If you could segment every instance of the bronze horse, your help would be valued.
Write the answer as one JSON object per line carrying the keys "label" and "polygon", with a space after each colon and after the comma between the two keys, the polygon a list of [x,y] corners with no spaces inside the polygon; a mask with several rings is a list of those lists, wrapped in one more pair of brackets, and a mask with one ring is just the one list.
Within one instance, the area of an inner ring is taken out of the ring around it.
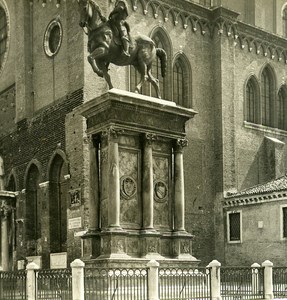
{"label": "bronze horse", "polygon": [[87,29],[88,39],[88,49],[89,53],[88,60],[92,67],[94,72],[99,76],[104,78],[108,84],[109,88],[113,88],[110,76],[108,72],[108,67],[110,63],[121,66],[133,65],[140,74],[142,78],[135,88],[135,92],[139,93],[142,86],[146,81],[150,82],[156,90],[157,97],[161,98],[159,85],[159,81],[151,73],[152,64],[158,55],[161,62],[161,73],[164,78],[165,77],[167,61],[166,52],[160,48],[156,48],[154,42],[148,36],[140,35],[131,39],[130,56],[124,55],[120,42],[113,24],[102,15],[100,9],[93,0],[78,0],[80,11],[80,26]]}

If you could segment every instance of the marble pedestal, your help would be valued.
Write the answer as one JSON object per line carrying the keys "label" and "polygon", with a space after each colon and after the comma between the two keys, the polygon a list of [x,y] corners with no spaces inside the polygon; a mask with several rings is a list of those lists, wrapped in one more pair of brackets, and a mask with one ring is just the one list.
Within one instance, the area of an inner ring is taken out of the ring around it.
{"label": "marble pedestal", "polygon": [[82,237],[84,242],[84,259],[127,261],[137,260],[142,261],[151,259],[164,260],[182,260],[192,262],[198,262],[192,255],[192,235],[185,231],[183,149],[187,144],[185,137],[185,123],[195,115],[196,111],[177,106],[173,102],[113,89],[107,93],[82,105],[77,111],[87,119],[87,131],[90,143],[90,227],[87,233]]}

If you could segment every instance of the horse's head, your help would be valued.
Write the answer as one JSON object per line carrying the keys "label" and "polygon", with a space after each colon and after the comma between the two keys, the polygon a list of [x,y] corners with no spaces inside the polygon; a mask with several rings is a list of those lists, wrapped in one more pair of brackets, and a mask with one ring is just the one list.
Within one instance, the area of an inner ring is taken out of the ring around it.
{"label": "horse's head", "polygon": [[82,28],[83,27],[87,26],[88,20],[91,16],[90,15],[90,5],[89,0],[78,0],[79,7],[80,13],[80,20],[79,24]]}

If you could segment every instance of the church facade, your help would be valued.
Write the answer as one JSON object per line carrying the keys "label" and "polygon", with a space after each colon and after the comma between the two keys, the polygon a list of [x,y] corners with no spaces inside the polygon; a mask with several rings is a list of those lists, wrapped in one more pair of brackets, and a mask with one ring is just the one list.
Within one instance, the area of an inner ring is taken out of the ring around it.
{"label": "church facade", "polygon": [[[257,185],[275,180],[286,173],[287,103],[287,2],[280,0],[256,1],[194,0],[163,1],[127,0],[131,35],[144,34],[154,39],[156,47],[163,48],[167,54],[167,75],[162,79],[159,63],[154,64],[152,72],[159,80],[163,100],[175,103],[176,107],[194,111],[196,115],[186,123],[185,129],[188,145],[183,150],[185,197],[185,228],[192,236],[192,255],[205,264],[215,258],[225,264],[252,264],[256,258],[274,260],[270,251],[259,257],[252,255],[254,250],[246,244],[247,238],[237,240],[242,232],[253,241],[256,237],[253,231],[249,234],[249,226],[242,224],[244,210],[250,219],[257,209],[251,210],[250,201],[231,200],[242,196],[241,192]],[[60,257],[68,265],[73,259],[85,256],[86,239],[81,238],[88,233],[95,215],[89,210],[93,193],[90,186],[91,170],[91,148],[86,119],[81,113],[80,107],[108,92],[107,82],[94,73],[87,59],[88,37],[79,25],[80,15],[78,2],[73,0],[20,0],[14,1],[0,0],[0,138],[1,264],[4,269],[22,268],[26,260],[33,260],[45,267],[55,264],[55,257]],[[115,89],[134,92],[139,76],[133,67],[118,67],[110,64],[110,73]],[[129,231],[135,234],[143,228],[143,216],[137,214],[136,205],[142,206],[142,186],[133,213],[124,207],[130,199],[121,199],[122,216]],[[153,209],[155,219],[154,226],[160,234],[164,217],[172,221],[174,207],[168,202],[155,201]],[[169,150],[158,148],[153,170],[164,170],[156,180],[165,188],[164,182],[173,180],[174,160],[170,160],[167,169],[159,162]],[[264,211],[274,204],[286,214],[284,195],[268,202],[260,201],[254,206]],[[115,5],[115,1],[101,1],[96,2],[104,16],[108,17]],[[127,139],[122,139],[122,148],[141,157],[141,143],[135,139],[133,148],[125,146]],[[255,226],[261,232],[267,229],[266,216],[263,212]],[[142,89],[142,95],[156,97],[154,89],[147,82]],[[131,175],[124,183],[128,191],[126,197],[134,193],[127,185],[136,179]],[[278,251],[284,252],[287,246],[283,233]],[[230,237],[230,222],[234,225],[235,244]],[[284,231],[284,222],[273,230]],[[134,257],[140,257],[141,253],[135,252]]]}

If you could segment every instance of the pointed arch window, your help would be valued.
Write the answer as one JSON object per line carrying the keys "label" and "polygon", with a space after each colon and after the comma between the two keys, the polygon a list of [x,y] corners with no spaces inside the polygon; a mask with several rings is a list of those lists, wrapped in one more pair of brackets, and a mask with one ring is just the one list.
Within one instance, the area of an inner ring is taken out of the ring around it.
{"label": "pointed arch window", "polygon": [[246,104],[247,102],[246,109],[246,121],[254,123],[256,123],[256,113],[255,115],[256,107],[256,99],[255,88],[254,84],[251,79],[250,79],[247,84],[246,89]]}
{"label": "pointed arch window", "polygon": [[245,92],[245,121],[252,123],[260,123],[260,105],[259,90],[259,86],[257,81],[255,77],[251,76],[247,82]]}
{"label": "pointed arch window", "polygon": [[283,8],[282,17],[283,32],[283,36],[287,38],[287,6],[285,6],[284,10]]}
{"label": "pointed arch window", "polygon": [[184,93],[185,95],[184,86],[184,72],[183,67],[180,61],[178,60],[177,60],[174,65],[173,68],[173,99],[177,104],[182,106],[184,105],[183,101]]}
{"label": "pointed arch window", "polygon": [[173,65],[173,101],[177,103],[178,105],[186,107],[191,107],[190,98],[191,74],[189,66],[189,62],[182,56],[184,55],[179,55],[176,59]]}
{"label": "pointed arch window", "polygon": [[9,191],[15,192],[16,190],[16,181],[14,175],[11,175],[8,182],[7,189]]}
{"label": "pointed arch window", "polygon": [[281,87],[278,93],[278,97],[277,114],[278,128],[283,130],[287,130],[287,94],[286,89],[287,87]]}
{"label": "pointed arch window", "polygon": [[49,177],[49,192],[50,198],[49,209],[50,231],[50,250],[52,253],[61,252],[67,251],[67,198],[66,200],[67,192],[67,183],[64,177],[68,172],[66,164],[61,156],[58,153],[54,158],[51,165]]}
{"label": "pointed arch window", "polygon": [[[161,70],[161,63],[159,58],[157,56],[157,59],[153,62],[152,67],[152,72],[153,76],[159,80],[159,84],[162,98],[165,99],[167,98],[166,91],[166,82],[165,78],[162,77]],[[153,38],[154,42],[155,42],[156,48],[160,48],[164,49],[165,48],[163,43],[159,35],[155,35]],[[156,92],[154,88],[153,89],[150,83],[149,86],[149,92],[151,96],[156,97],[157,97]]]}
{"label": "pointed arch window", "polygon": [[261,99],[262,119],[262,124],[268,126],[272,126],[273,122],[273,101],[272,97],[273,83],[271,75],[269,71],[265,68],[262,73],[261,80]]}
{"label": "pointed arch window", "polygon": [[28,172],[26,182],[26,232],[27,240],[30,241],[31,248],[27,250],[31,256],[36,254],[35,242],[41,237],[41,208],[39,196],[39,177],[40,179],[39,171],[36,165],[32,164]]}

